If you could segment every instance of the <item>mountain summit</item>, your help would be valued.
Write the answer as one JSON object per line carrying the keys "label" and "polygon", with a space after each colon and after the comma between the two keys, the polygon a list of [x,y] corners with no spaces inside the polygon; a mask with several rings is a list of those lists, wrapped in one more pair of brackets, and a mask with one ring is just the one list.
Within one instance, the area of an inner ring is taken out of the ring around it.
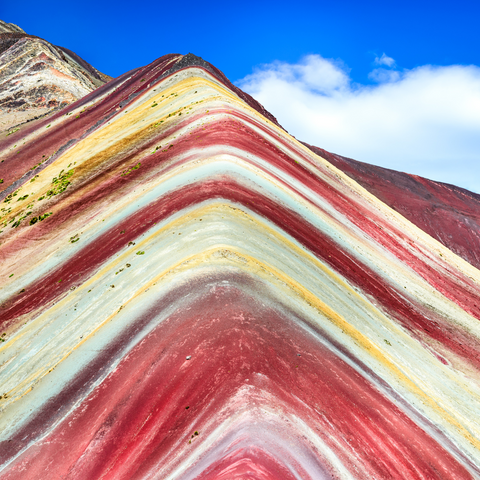
{"label": "mountain summit", "polygon": [[[0,349],[0,470],[2,479],[299,479],[471,479],[480,477],[480,272],[476,267],[475,232],[466,243],[459,233],[468,225],[477,225],[479,197],[450,186],[381,171],[303,144],[288,134],[258,102],[231,84],[219,70],[195,55],[170,54],[111,81],[46,118],[25,124],[1,138],[0,169],[4,190],[1,194]],[[432,207],[448,210],[448,220],[424,210]],[[436,226],[449,225],[452,230],[429,234]]]}
{"label": "mountain summit", "polygon": [[1,20],[0,21],[0,34],[11,33],[21,33],[25,34],[24,30],[12,23],[7,23]]}

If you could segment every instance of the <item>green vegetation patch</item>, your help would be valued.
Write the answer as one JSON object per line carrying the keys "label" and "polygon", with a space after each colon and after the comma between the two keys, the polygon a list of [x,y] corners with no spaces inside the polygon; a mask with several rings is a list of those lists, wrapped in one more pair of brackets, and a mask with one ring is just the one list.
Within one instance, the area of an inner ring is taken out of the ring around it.
{"label": "green vegetation patch", "polygon": [[33,213],[31,210],[24,215],[19,217],[19,219],[13,222],[11,226],[11,228],[17,228],[25,218]]}
{"label": "green vegetation patch", "polygon": [[52,179],[52,183],[56,186],[48,191],[47,190],[46,196],[51,197],[59,194],[65,191],[71,183],[69,180],[73,175],[76,169],[72,169],[67,171],[62,170],[58,176]]}
{"label": "green vegetation patch", "polygon": [[137,164],[129,169],[122,172],[121,176],[125,176],[130,174],[131,172],[140,168],[141,164],[142,163],[137,163]]}
{"label": "green vegetation patch", "polygon": [[6,134],[7,137],[20,130],[20,128],[17,128],[12,130]]}
{"label": "green vegetation patch", "polygon": [[53,214],[53,212],[49,212],[38,216],[39,217],[34,217],[30,220],[30,224],[31,226],[35,224],[39,221],[42,221],[47,218]]}
{"label": "green vegetation patch", "polygon": [[10,194],[5,197],[4,202],[5,203],[9,203],[13,198],[13,197],[17,196],[21,188],[21,186],[19,189]]}

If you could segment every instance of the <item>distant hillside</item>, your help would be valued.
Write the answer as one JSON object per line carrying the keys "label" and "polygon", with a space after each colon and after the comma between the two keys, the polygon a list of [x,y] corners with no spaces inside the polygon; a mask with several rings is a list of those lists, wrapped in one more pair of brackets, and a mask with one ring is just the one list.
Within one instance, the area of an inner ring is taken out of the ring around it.
{"label": "distant hillside", "polygon": [[0,21],[0,131],[10,130],[18,125],[50,113],[74,102],[107,82],[111,78],[97,70],[73,52],[63,47],[54,46],[49,42],[38,37],[27,34],[18,26]]}
{"label": "distant hillside", "polygon": [[18,26],[12,23],[7,23],[1,20],[0,21],[0,34],[7,33],[26,33],[25,31]]}
{"label": "distant hillside", "polygon": [[345,173],[386,204],[468,262],[480,270],[480,195],[456,186],[431,180],[418,176],[388,169],[355,160],[331,153],[323,149],[305,144],[313,151],[327,160]]}

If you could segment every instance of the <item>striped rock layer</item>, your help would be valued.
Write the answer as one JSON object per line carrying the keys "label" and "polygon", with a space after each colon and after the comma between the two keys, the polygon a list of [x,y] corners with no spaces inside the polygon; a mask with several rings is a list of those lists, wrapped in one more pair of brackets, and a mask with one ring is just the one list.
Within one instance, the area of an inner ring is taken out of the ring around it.
{"label": "striped rock layer", "polygon": [[4,190],[1,196],[0,347],[0,478],[5,479],[480,479],[479,270],[372,194],[328,161],[286,133],[258,103],[235,87],[215,68],[191,54],[169,55],[101,87],[56,115],[2,139],[0,167]]}

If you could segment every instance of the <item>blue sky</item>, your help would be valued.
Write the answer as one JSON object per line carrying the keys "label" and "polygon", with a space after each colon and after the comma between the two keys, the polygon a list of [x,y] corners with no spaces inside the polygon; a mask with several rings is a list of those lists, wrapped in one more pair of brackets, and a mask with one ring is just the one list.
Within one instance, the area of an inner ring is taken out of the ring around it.
{"label": "blue sky", "polygon": [[[480,193],[480,143],[480,119],[475,111],[480,112],[480,36],[479,31],[480,1],[437,2],[425,1],[382,2],[378,1],[318,1],[168,2],[138,1],[98,2],[90,6],[84,2],[24,0],[20,2],[0,2],[0,19],[17,24],[30,33],[71,49],[104,73],[114,76],[147,63],[166,53],[195,53],[217,66],[231,79],[258,98],[293,135],[326,149],[367,162],[456,183]],[[387,133],[384,125],[393,110],[395,121]],[[273,90],[286,96],[280,102],[272,97]],[[438,122],[439,114],[451,120]],[[368,111],[369,121],[365,122],[363,111]],[[461,109],[455,100],[461,95]]]}
{"label": "blue sky", "polygon": [[295,62],[305,54],[319,54],[327,58],[341,59],[348,66],[355,81],[365,83],[375,56],[386,52],[405,68],[423,65],[480,64],[479,32],[480,2],[458,0],[454,2],[414,1],[391,2],[381,1],[245,1],[241,2],[203,1],[164,2],[160,1],[106,1],[88,2],[21,0],[0,3],[0,17],[6,21],[16,23],[26,31],[73,50],[105,73],[114,76],[149,62],[166,53],[195,53],[214,64],[234,80],[251,73],[253,66],[274,61]]}

